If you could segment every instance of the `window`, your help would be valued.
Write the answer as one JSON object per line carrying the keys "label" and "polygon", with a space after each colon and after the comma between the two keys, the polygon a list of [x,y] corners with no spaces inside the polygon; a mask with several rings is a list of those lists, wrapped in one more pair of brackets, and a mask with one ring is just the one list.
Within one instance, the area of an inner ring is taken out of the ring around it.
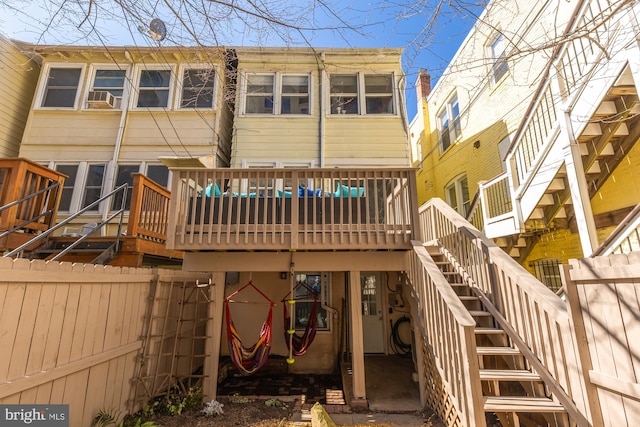
{"label": "window", "polygon": [[157,183],[169,189],[169,170],[167,166],[163,165],[149,165],[147,168],[147,174],[146,172],[147,177],[151,179]]}
{"label": "window", "polygon": [[309,114],[309,75],[303,75],[299,76],[291,75],[282,75],[282,89],[280,107],[280,114]]}
{"label": "window", "polygon": [[332,75],[330,78],[330,92],[331,114],[359,114],[358,89],[357,75]]}
{"label": "window", "polygon": [[[114,97],[116,101],[113,106],[115,108],[120,108],[120,106],[123,94],[126,75],[126,70],[114,69],[97,69],[94,76],[93,83],[90,90],[93,91],[105,91],[110,93]],[[88,108],[96,108],[89,103]]]}
{"label": "window", "polygon": [[249,74],[247,77],[247,86],[245,112],[247,114],[273,114],[274,98],[274,75],[265,75]]}
{"label": "window", "polygon": [[365,75],[365,88],[366,110],[366,114],[393,114],[393,85],[391,75]]}
{"label": "window", "polygon": [[328,302],[328,275],[320,273],[301,273],[295,275],[295,281],[296,285],[294,298],[296,302],[294,306],[295,314],[295,329],[305,329],[312,311],[315,297],[318,299],[317,306],[317,330],[322,331],[326,331],[330,330],[329,317],[326,309],[321,306],[323,302],[326,306]]}
{"label": "window", "polygon": [[78,165],[57,165],[55,169],[59,172],[67,175],[67,177],[64,182],[61,198],[59,205],[59,211],[70,211],[71,209],[72,198],[76,182],[76,178],[78,170]]}
{"label": "window", "polygon": [[330,113],[336,115],[350,115],[365,114],[369,115],[380,114],[395,114],[394,89],[394,80],[392,74],[377,74],[373,75],[359,73],[350,75],[331,75],[329,79],[330,93]]}
{"label": "window", "polygon": [[[88,166],[86,182],[84,187],[81,207],[84,208],[88,206],[92,203],[100,199],[102,187],[106,166],[103,164],[93,164]],[[99,206],[96,205],[89,210],[98,210]]]}
{"label": "window", "polygon": [[184,69],[182,77],[182,92],[180,108],[214,108],[214,102],[215,72],[212,68],[201,68],[199,69]]}
{"label": "window", "polygon": [[535,276],[550,289],[553,291],[557,291],[563,286],[560,271],[560,260],[556,259],[539,259],[531,262],[530,266],[533,267]]}
{"label": "window", "polygon": [[[114,189],[124,184],[127,184],[127,191],[124,209],[127,210],[130,208],[132,191],[133,191],[133,174],[138,173],[140,169],[140,164],[134,165],[118,165],[116,175]],[[122,192],[114,193],[112,200],[112,209],[117,210],[121,208],[122,198]]]}
{"label": "window", "polygon": [[442,111],[437,115],[437,123],[439,131],[440,140],[439,143],[441,152],[446,151],[451,145],[461,135],[460,126],[459,107],[457,95],[454,95],[446,104]]}
{"label": "window", "polygon": [[[133,190],[134,174],[141,172],[145,168],[138,164],[130,164],[128,165],[122,164],[117,166],[114,189],[124,184],[127,184],[127,195],[125,203],[125,209],[128,210],[130,209]],[[168,186],[169,170],[165,165],[149,165],[147,168],[146,176],[162,186]],[[113,210],[120,209],[122,198],[122,193],[118,193],[113,196],[113,201],[111,205]]]}
{"label": "window", "polygon": [[310,79],[309,75],[298,75],[274,73],[276,74],[246,74],[246,83],[245,114],[277,114],[281,115],[310,114],[310,91],[309,86]]}
{"label": "window", "polygon": [[470,202],[467,178],[466,174],[453,180],[449,185],[445,186],[445,194],[447,203],[462,216],[466,217],[470,206]]}
{"label": "window", "polygon": [[80,68],[50,68],[42,100],[41,107],[48,107],[71,108],[75,106],[76,97],[82,69]]}
{"label": "window", "polygon": [[496,84],[506,75],[509,70],[508,64],[506,59],[505,44],[503,34],[498,34],[488,46],[487,48],[488,52],[487,53],[489,62],[491,69],[492,83]]}
{"label": "window", "polygon": [[137,107],[162,108],[168,106],[170,82],[171,80],[171,70],[141,70],[138,91]]}

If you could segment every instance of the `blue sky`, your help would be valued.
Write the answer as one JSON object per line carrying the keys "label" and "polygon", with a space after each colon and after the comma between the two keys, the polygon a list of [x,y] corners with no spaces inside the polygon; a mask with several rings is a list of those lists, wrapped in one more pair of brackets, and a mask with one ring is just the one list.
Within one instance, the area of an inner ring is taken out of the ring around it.
{"label": "blue sky", "polygon": [[[221,44],[235,46],[261,45],[270,46],[311,44],[316,47],[399,47],[405,49],[403,63],[407,79],[407,110],[410,121],[416,112],[416,100],[413,88],[419,69],[424,68],[431,74],[433,86],[453,56],[483,8],[477,4],[467,4],[462,0],[455,0],[453,6],[433,0],[370,0],[325,0],[332,11],[304,9],[312,2],[300,0],[264,0],[273,14],[294,25],[313,27],[321,30],[286,31],[259,20],[229,15],[216,15],[225,11],[220,8],[209,10],[210,19],[205,21],[194,15],[188,25],[175,16],[190,16],[186,11],[176,14],[157,0],[139,0],[129,3],[141,7],[126,15],[111,0],[93,1],[96,6],[85,20],[86,10],[60,11],[57,4],[74,4],[61,0],[5,0],[0,7],[0,31],[6,36],[27,42],[42,44],[115,45],[150,45],[155,43],[144,30],[144,22],[155,17],[166,22],[168,35],[163,44],[194,45],[196,37],[204,45]],[[183,1],[168,2],[181,8]]]}

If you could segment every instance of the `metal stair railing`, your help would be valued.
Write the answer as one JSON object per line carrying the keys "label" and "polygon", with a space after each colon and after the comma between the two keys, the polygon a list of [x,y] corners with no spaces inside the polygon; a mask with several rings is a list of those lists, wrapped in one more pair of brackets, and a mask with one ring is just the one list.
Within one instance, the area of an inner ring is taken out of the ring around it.
{"label": "metal stair railing", "polygon": [[114,190],[98,199],[49,229],[11,251],[4,254],[3,257],[12,257],[22,252],[28,247],[37,242],[47,238],[57,230],[66,225],[86,212],[97,206],[101,203],[116,196],[120,192],[122,195],[120,208],[113,213],[101,222],[94,228],[87,233],[81,236],[70,245],[50,259],[50,261],[56,261],[79,245],[97,231],[109,223],[115,218],[119,216],[118,231],[117,229],[116,240],[110,247],[105,249],[103,253],[110,250],[117,252],[122,228],[126,203],[126,197],[128,184],[123,184]]}

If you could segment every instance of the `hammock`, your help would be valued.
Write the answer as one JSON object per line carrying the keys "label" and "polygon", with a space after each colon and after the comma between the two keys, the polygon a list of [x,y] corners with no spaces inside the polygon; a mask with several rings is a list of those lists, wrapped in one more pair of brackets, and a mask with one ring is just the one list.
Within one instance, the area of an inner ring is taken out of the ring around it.
{"label": "hammock", "polygon": [[[251,375],[261,368],[267,361],[271,348],[272,337],[271,333],[272,329],[272,313],[275,303],[271,300],[250,281],[249,283],[230,295],[225,300],[225,306],[227,337],[231,360],[242,375]],[[256,343],[249,347],[244,346],[231,317],[231,314],[229,305],[231,298],[249,286],[252,287],[270,303],[268,315],[261,328],[260,335]]]}
{"label": "hammock", "polygon": [[[295,329],[287,329],[287,325],[290,325],[290,318],[289,311],[287,304],[283,304],[283,310],[285,330],[285,341],[289,350],[296,356],[304,355],[315,338],[317,328],[318,298],[318,293],[314,291],[304,284],[301,284],[314,294],[314,300],[310,314],[303,335],[300,336],[295,333]],[[291,306],[296,300],[289,300]],[[288,295],[282,300],[284,302]]]}

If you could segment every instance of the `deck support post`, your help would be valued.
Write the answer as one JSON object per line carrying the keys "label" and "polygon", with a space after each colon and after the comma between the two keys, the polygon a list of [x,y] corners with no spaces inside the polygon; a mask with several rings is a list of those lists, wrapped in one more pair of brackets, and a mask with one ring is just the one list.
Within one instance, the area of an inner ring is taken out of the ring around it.
{"label": "deck support post", "polygon": [[209,400],[215,399],[217,394],[217,386],[219,362],[223,316],[223,307],[225,287],[225,272],[218,272],[212,273],[209,297],[208,316],[206,327],[207,340],[205,345],[207,350],[207,356],[204,362],[204,370],[203,393],[205,398]]}
{"label": "deck support post", "polygon": [[349,271],[349,305],[351,320],[351,336],[353,393],[352,402],[352,406],[366,405],[365,375],[364,360],[363,329],[361,310],[361,300],[360,271]]}

